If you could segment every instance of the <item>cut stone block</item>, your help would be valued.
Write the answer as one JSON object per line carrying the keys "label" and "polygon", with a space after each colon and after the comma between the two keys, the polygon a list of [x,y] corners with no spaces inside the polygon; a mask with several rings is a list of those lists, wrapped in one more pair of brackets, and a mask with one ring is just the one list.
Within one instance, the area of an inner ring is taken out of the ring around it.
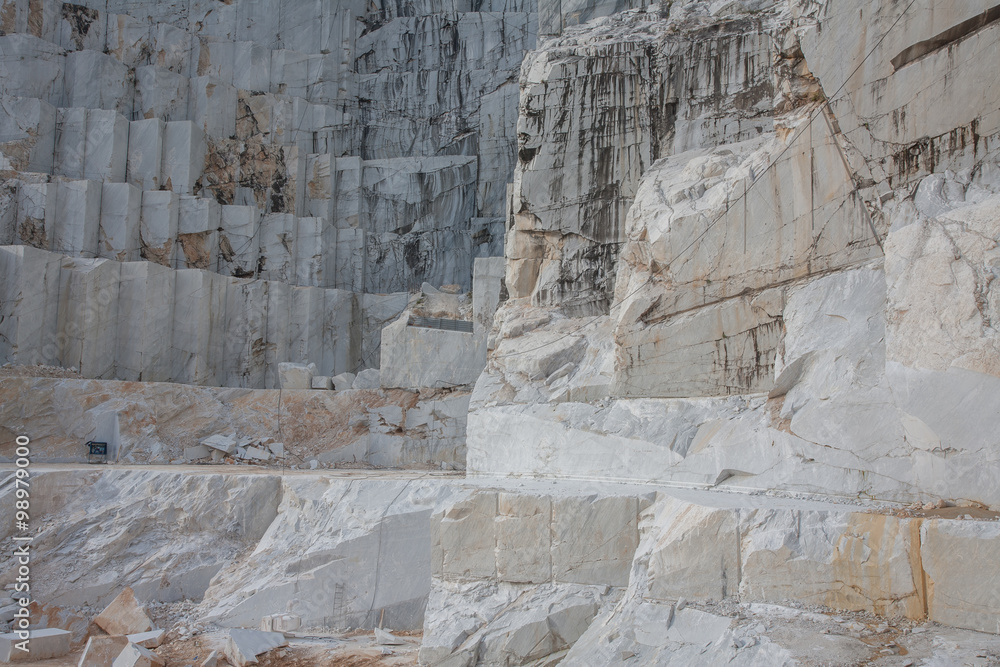
{"label": "cut stone block", "polygon": [[122,114],[113,110],[91,109],[87,113],[87,119],[83,177],[91,180],[120,183],[126,181],[130,123]]}
{"label": "cut stone block", "polygon": [[324,219],[316,217],[297,218],[295,252],[295,277],[294,284],[302,286],[322,286],[324,282],[324,268],[326,261],[324,257],[323,236]]}
{"label": "cut stone block", "polygon": [[265,461],[270,460],[271,457],[270,452],[260,448],[251,446],[245,449],[244,458],[261,461]]}
{"label": "cut stone block", "polygon": [[88,640],[77,667],[112,667],[115,659],[120,655],[130,642],[129,638],[123,635],[113,636],[91,636]]}
{"label": "cut stone block", "polygon": [[184,458],[188,460],[195,460],[208,457],[211,455],[212,449],[204,445],[199,445],[192,447],[188,447],[184,449]]}
{"label": "cut stone block", "polygon": [[366,369],[358,373],[352,385],[352,389],[357,390],[373,390],[381,388],[380,373],[378,369]]}
{"label": "cut stone block", "polygon": [[259,279],[290,283],[295,281],[296,242],[297,220],[294,215],[287,213],[266,213],[261,222],[260,253],[263,261]]}
{"label": "cut stone block", "polygon": [[239,89],[254,92],[268,92],[270,87],[271,50],[251,41],[240,41],[233,44],[233,57],[232,84]]}
{"label": "cut stone block", "polygon": [[[27,34],[8,34],[0,37],[0,93],[42,100],[54,106],[88,106],[83,104],[63,104],[64,84],[64,72],[66,65],[65,51],[52,42]],[[87,84],[93,86],[93,79],[87,78]]]}
{"label": "cut stone block", "polygon": [[134,381],[162,382],[174,380],[174,371],[171,340],[174,317],[175,273],[165,267],[149,262],[126,262],[121,264],[121,277],[118,306],[118,345],[116,375],[118,379]]}
{"label": "cut stone block", "polygon": [[265,388],[274,389],[280,387],[278,363],[290,359],[290,331],[292,322],[289,317],[291,288],[286,284],[272,281],[269,285],[267,311],[267,343],[265,354],[266,367],[265,372]]}
{"label": "cut stone block", "polygon": [[553,500],[552,523],[552,575],[554,581],[572,583],[620,586],[627,586],[633,556],[638,545],[638,500],[630,497],[613,497],[604,499],[574,498]]}
{"label": "cut stone block", "polygon": [[[325,316],[325,289],[312,287],[294,287],[290,290],[289,319],[289,350],[286,358],[299,363],[307,363],[320,360],[323,356],[323,327]],[[312,374],[319,374],[318,367]],[[303,388],[307,389],[311,386],[307,383]]]}
{"label": "cut stone block", "polygon": [[111,667],[158,667],[166,665],[165,661],[152,651],[135,643],[130,643],[114,661]]}
{"label": "cut stone block", "polygon": [[165,122],[157,118],[130,122],[129,132],[127,178],[128,182],[145,191],[158,190],[161,184],[162,152]]}
{"label": "cut stone block", "polygon": [[46,173],[52,173],[57,121],[57,109],[41,99],[13,97],[3,97],[0,101],[0,151],[6,160],[5,169]]}
{"label": "cut stone block", "polygon": [[218,665],[219,655],[218,651],[212,651],[200,665],[200,667],[217,667]]}
{"label": "cut stone block", "polygon": [[[973,521],[928,520],[921,525],[920,557],[927,580],[927,611],[929,618],[937,623],[991,633],[998,633],[998,610],[1000,606],[995,586],[990,583],[996,580],[1000,550],[1000,529],[995,522]],[[960,554],[960,560],[956,559],[956,554]]]}
{"label": "cut stone block", "polygon": [[142,191],[131,184],[119,182],[105,182],[102,187],[102,193],[100,219],[100,229],[98,237],[98,256],[122,262],[136,261],[140,259],[140,226],[142,199]]}
{"label": "cut stone block", "polygon": [[264,632],[252,630],[232,629],[228,638],[225,653],[226,657],[234,667],[243,667],[257,662],[256,657],[261,654],[278,647],[286,646],[287,642],[283,634],[278,632]]}
{"label": "cut stone block", "polygon": [[[24,640],[14,633],[0,634],[0,662],[12,663],[17,662],[32,662],[65,656],[69,653],[72,633],[68,631],[59,629],[38,629],[31,630],[27,644],[23,644]],[[21,650],[21,646],[25,646],[28,650]]]}
{"label": "cut stone block", "polygon": [[58,323],[60,278],[62,256],[23,245],[0,247],[0,347],[0,359],[20,364],[58,364],[59,350],[55,336]]}
{"label": "cut stone block", "polygon": [[134,95],[134,81],[129,68],[111,56],[95,50],[83,50],[70,53],[66,56],[65,95],[65,106],[111,110],[131,117]]}
{"label": "cut stone block", "polygon": [[448,508],[435,527],[437,534],[433,536],[432,567],[434,574],[446,579],[493,579],[496,575],[496,545],[495,522],[497,511],[497,492],[481,492]]}
{"label": "cut stone block", "polygon": [[341,391],[350,390],[356,377],[356,375],[352,373],[343,373],[331,378],[333,389],[337,391]]}
{"label": "cut stone block", "polygon": [[498,497],[498,512],[495,526],[497,539],[497,576],[502,581],[521,583],[544,583],[552,580],[551,555],[551,498],[508,493],[500,493]]}
{"label": "cut stone block", "polygon": [[175,382],[216,386],[222,383],[225,342],[225,313],[228,279],[210,272],[192,269],[176,270],[173,337],[171,343],[174,359],[172,364]]}
{"label": "cut stone block", "polygon": [[86,180],[67,180],[58,182],[57,190],[56,221],[51,249],[62,254],[93,258],[98,256],[98,243],[100,232],[101,203],[103,186],[101,182]]}
{"label": "cut stone block", "polygon": [[135,84],[136,92],[134,104],[134,117],[149,119],[157,118],[167,121],[176,121],[183,120],[188,116],[190,84],[187,77],[157,66],[136,67],[135,74]]}
{"label": "cut stone block", "polygon": [[315,364],[304,364],[285,362],[278,364],[279,371],[280,385],[282,389],[301,390],[306,390],[311,389],[311,383],[316,370]]}
{"label": "cut stone block", "polygon": [[201,445],[229,454],[236,450],[237,443],[235,437],[230,435],[214,435],[201,441]]}
{"label": "cut stone block", "polygon": [[365,231],[361,229],[338,229],[336,239],[336,272],[333,287],[355,291],[360,291],[365,283],[365,248],[366,238]]}
{"label": "cut stone block", "polygon": [[55,235],[58,183],[40,182],[28,182],[23,180],[18,182],[15,221],[15,233],[17,241],[38,248],[47,249],[52,245]]}
{"label": "cut stone block", "polygon": [[224,365],[225,373],[224,386],[252,388],[263,386],[265,379],[267,318],[268,290],[271,283],[266,281],[231,278],[228,282],[226,296],[225,352]]}
{"label": "cut stone block", "polygon": [[131,587],[127,587],[94,619],[94,623],[111,635],[124,635],[149,632],[154,628],[144,609],[136,599]]}
{"label": "cut stone block", "polygon": [[207,137],[215,140],[228,138],[236,134],[237,88],[216,78],[208,76],[200,76],[190,79],[189,105],[188,118],[199,124]]}
{"label": "cut stone block", "polygon": [[140,236],[141,256],[148,261],[172,268],[175,262],[179,217],[179,196],[172,191],[148,190],[143,192],[140,220]]}
{"label": "cut stone block", "polygon": [[103,259],[64,258],[61,267],[59,295],[59,325],[56,333],[61,365],[78,369],[85,378],[110,378],[114,376],[117,346],[118,306],[121,264]]}
{"label": "cut stone block", "polygon": [[202,129],[192,121],[180,120],[182,121],[167,122],[165,126],[162,155],[161,177],[165,187],[182,195],[190,195],[203,172],[205,161],[206,146]]}
{"label": "cut stone block", "polygon": [[181,196],[178,226],[178,249],[175,268],[181,269],[185,268],[211,270],[216,270],[218,263],[218,251],[219,227],[221,223],[221,207],[214,199],[189,196]]}
{"label": "cut stone block", "polygon": [[384,387],[403,388],[432,387],[439,388],[474,384],[486,365],[486,339],[484,335],[457,331],[449,331],[409,325],[409,314],[405,314],[382,331],[381,366],[381,382]]}
{"label": "cut stone block", "polygon": [[223,205],[221,215],[219,265],[218,270],[220,274],[241,278],[254,276],[257,269],[259,254],[260,212],[255,206]]}

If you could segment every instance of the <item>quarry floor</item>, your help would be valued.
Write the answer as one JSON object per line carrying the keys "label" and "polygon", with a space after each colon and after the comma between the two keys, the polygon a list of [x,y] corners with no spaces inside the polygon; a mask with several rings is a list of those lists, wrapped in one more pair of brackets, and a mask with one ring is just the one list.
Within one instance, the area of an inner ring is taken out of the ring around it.
{"label": "quarry floor", "polygon": [[[834,612],[819,606],[746,603],[727,600],[714,603],[692,603],[688,606],[731,619],[732,626],[753,642],[764,636],[790,650],[801,665],[820,666],[860,665],[905,667],[966,665],[972,667],[1000,666],[1000,636],[904,619],[889,620],[871,614]],[[433,478],[469,487],[491,488],[526,494],[584,494],[593,489],[615,487],[622,493],[658,491],[687,501],[715,507],[729,507],[851,511],[955,519],[1000,520],[1000,514],[973,507],[928,508],[878,503],[865,500],[768,493],[566,479],[526,479],[468,476],[463,472],[424,470],[296,470],[274,466],[246,465],[166,465],[60,464],[38,463],[31,466],[33,472],[90,473],[105,471],[131,471],[191,475],[265,475],[320,479],[399,481]],[[288,646],[259,657],[261,667],[416,665],[422,633],[401,633],[406,645],[383,647],[375,643],[373,633],[364,631],[341,634],[307,627],[290,638]],[[223,648],[228,630],[208,627],[193,636],[175,631],[193,615],[194,603],[181,603],[156,605],[150,612],[158,627],[175,628],[157,651],[168,667],[198,665],[210,651]],[[72,667],[80,661],[81,649],[64,658],[33,663],[51,667]],[[535,666],[557,664],[559,655]],[[11,464],[2,464],[0,474],[14,470]]]}

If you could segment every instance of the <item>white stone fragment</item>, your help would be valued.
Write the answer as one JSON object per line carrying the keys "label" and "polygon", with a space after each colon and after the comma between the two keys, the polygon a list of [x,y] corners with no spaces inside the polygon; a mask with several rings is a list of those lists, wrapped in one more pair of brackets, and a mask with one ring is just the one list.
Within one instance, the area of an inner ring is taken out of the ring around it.
{"label": "white stone fragment", "polygon": [[356,377],[356,375],[352,373],[343,373],[331,378],[333,389],[337,391],[341,391],[350,390]]}
{"label": "white stone fragment", "polygon": [[380,373],[378,369],[366,369],[358,373],[352,384],[352,389],[357,390],[372,390],[381,388]]}
{"label": "white stone fragment", "polygon": [[224,452],[226,454],[231,454],[235,449],[238,443],[234,435],[214,435],[202,440],[200,444],[213,449]]}
{"label": "white stone fragment", "polygon": [[126,635],[129,641],[148,649],[152,649],[158,647],[162,642],[166,635],[166,631],[161,629],[156,629],[148,632]]}
{"label": "white stone fragment", "polygon": [[12,663],[19,662],[31,662],[62,657],[70,653],[71,632],[59,629],[36,629],[29,631],[28,651],[23,651],[17,646],[25,640],[14,633],[0,634],[0,662]]}
{"label": "white stone fragment", "polygon": [[257,662],[256,657],[272,649],[287,645],[287,641],[281,632],[265,632],[250,630],[232,629],[229,633],[225,650],[226,657],[234,667],[243,667]]}
{"label": "white stone fragment", "polygon": [[114,661],[111,667],[153,667],[166,665],[165,661],[152,651],[135,643],[130,643]]}

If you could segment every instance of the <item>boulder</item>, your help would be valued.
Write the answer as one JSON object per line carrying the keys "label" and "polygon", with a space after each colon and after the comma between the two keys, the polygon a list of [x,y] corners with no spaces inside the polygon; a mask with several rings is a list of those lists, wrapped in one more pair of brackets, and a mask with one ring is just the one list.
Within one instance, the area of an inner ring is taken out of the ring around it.
{"label": "boulder", "polygon": [[283,633],[277,632],[267,632],[239,629],[232,629],[225,648],[225,655],[228,661],[235,667],[244,667],[248,665],[257,663],[256,656],[275,648],[288,645]]}
{"label": "boulder", "polygon": [[237,443],[235,436],[231,435],[214,435],[204,440],[202,440],[200,444],[215,450],[220,451],[226,454],[230,454],[235,450]]}
{"label": "boulder", "polygon": [[94,620],[95,624],[111,635],[122,635],[148,632],[153,629],[152,623],[142,607],[136,599],[131,588],[127,586]]}
{"label": "boulder", "polygon": [[281,389],[290,390],[307,390],[312,388],[312,379],[317,371],[315,364],[303,364],[286,362],[278,364],[279,374],[279,385]]}
{"label": "boulder", "polygon": [[[0,662],[4,663],[23,662],[34,662],[45,659],[62,657],[69,653],[72,633],[66,630],[54,629],[30,630],[29,640],[25,640],[14,633],[0,634]],[[19,647],[24,641],[28,641],[26,652]]]}
{"label": "boulder", "polygon": [[115,635],[111,636],[93,636],[89,638],[78,663],[78,667],[111,667],[116,659],[130,643],[130,638],[122,635]]}
{"label": "boulder", "polygon": [[135,643],[130,643],[114,661],[111,667],[150,667],[165,666],[165,661],[152,651]]}
{"label": "boulder", "polygon": [[331,379],[334,390],[339,391],[350,390],[356,377],[356,375],[352,373],[345,373],[332,377]]}
{"label": "boulder", "polygon": [[158,647],[162,642],[165,636],[165,630],[157,629],[148,632],[133,634],[127,636],[128,641],[146,648],[151,649]]}
{"label": "boulder", "polygon": [[377,369],[367,369],[360,372],[353,381],[352,388],[356,390],[366,389],[371,390],[379,389],[381,385],[380,376],[380,371]]}

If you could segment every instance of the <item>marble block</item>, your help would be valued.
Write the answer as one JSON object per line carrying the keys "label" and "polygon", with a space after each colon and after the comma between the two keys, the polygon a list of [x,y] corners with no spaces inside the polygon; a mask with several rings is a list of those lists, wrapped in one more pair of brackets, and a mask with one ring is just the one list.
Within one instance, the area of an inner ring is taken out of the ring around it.
{"label": "marble block", "polygon": [[107,182],[103,184],[100,217],[100,229],[98,239],[98,256],[122,262],[139,260],[140,254],[140,222],[142,203],[142,191],[131,184],[118,182]]}
{"label": "marble block", "polygon": [[163,140],[161,175],[163,186],[181,195],[192,195],[196,185],[203,172],[205,164],[206,145],[202,129],[193,122],[184,120],[165,123]]}
{"label": "marble block", "polygon": [[59,180],[57,184],[57,196],[54,233],[51,247],[53,251],[65,254],[94,258],[98,256],[98,243],[100,231],[101,207],[103,184],[97,181],[85,180]]}
{"label": "marble block", "polygon": [[152,118],[147,120],[131,121],[129,129],[127,175],[127,181],[143,190],[158,190],[162,184],[161,173],[163,158],[163,137],[165,130],[165,122],[157,118]]}
{"label": "marble block", "polygon": [[170,191],[148,190],[143,192],[140,222],[140,238],[141,256],[145,259],[169,267],[174,265],[176,254],[176,243],[178,232],[179,206],[179,195]]}
{"label": "marble block", "polygon": [[114,377],[117,348],[118,302],[121,264],[103,258],[93,259],[71,258],[63,258],[61,266],[59,297],[59,318],[57,332],[60,366],[75,368],[85,377],[110,379]]}
{"label": "marble block", "polygon": [[154,382],[166,382],[175,380],[174,356],[171,348],[174,317],[175,271],[151,262],[123,262],[121,266],[121,278],[118,307],[118,331],[116,377],[123,380]]}

